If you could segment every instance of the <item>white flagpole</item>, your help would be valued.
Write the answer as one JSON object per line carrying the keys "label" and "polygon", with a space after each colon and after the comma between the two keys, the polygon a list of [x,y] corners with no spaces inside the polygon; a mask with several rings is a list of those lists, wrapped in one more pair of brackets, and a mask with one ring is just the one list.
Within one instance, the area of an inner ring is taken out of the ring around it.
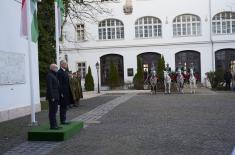
{"label": "white flagpole", "polygon": [[56,46],[56,61],[58,68],[60,66],[59,57],[59,31],[58,26],[59,28],[58,21],[58,16],[57,5],[58,5],[56,1],[54,2],[55,4],[55,32]]}
{"label": "white flagpole", "polygon": [[27,31],[28,39],[27,37],[28,41],[28,57],[29,69],[30,79],[29,77],[30,85],[30,94],[31,110],[31,121],[32,125],[37,124],[35,116],[35,110],[34,95],[35,95],[34,92],[33,79],[32,64],[33,60],[32,59],[32,50],[31,43],[32,45],[31,29],[31,12],[30,1],[32,0],[26,0],[27,14]]}

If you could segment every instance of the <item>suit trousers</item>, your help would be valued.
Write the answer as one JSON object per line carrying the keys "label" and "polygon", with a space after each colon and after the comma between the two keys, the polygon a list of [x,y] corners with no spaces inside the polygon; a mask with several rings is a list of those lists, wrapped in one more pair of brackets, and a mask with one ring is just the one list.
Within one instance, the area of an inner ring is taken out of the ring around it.
{"label": "suit trousers", "polygon": [[67,104],[68,100],[67,98],[63,98],[61,99],[60,108],[60,122],[62,123],[66,122],[66,115],[68,103]]}
{"label": "suit trousers", "polygon": [[49,117],[50,127],[52,128],[57,127],[56,112],[57,114],[58,108],[58,101],[51,102],[53,101],[49,100]]}

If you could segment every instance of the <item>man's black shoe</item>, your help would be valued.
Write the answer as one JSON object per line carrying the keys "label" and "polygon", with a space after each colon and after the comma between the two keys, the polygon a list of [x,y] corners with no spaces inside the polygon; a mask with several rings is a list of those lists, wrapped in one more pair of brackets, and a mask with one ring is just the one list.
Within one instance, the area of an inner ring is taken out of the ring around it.
{"label": "man's black shoe", "polygon": [[69,122],[61,122],[62,125],[69,125],[71,123]]}
{"label": "man's black shoe", "polygon": [[78,104],[74,104],[73,107],[79,107],[79,105]]}
{"label": "man's black shoe", "polygon": [[68,105],[68,108],[73,108],[73,105],[69,104],[71,105]]}
{"label": "man's black shoe", "polygon": [[52,127],[49,129],[54,130],[59,130],[63,128],[61,127],[57,127],[59,126],[56,127]]}

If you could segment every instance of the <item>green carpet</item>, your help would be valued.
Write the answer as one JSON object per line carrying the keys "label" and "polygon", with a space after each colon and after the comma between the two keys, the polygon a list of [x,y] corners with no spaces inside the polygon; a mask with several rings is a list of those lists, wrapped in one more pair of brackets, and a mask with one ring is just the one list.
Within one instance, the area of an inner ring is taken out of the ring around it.
{"label": "green carpet", "polygon": [[57,130],[50,130],[50,128],[49,124],[44,125],[37,127],[36,127],[32,129],[28,132],[28,140],[31,141],[62,141],[66,140],[71,137],[77,133],[79,133],[82,128],[83,128],[84,124],[83,122],[72,122],[68,125],[59,125],[64,128]]}

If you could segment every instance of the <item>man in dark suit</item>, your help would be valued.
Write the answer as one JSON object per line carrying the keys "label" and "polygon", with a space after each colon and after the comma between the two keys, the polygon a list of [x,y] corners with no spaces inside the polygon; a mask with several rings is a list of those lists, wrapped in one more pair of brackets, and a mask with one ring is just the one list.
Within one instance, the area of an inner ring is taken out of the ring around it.
{"label": "man in dark suit", "polygon": [[56,115],[56,114],[58,110],[58,104],[60,99],[59,86],[59,82],[56,75],[57,73],[58,68],[56,64],[51,64],[50,66],[50,70],[47,75],[46,77],[46,81],[47,91],[46,97],[49,103],[49,115],[50,129],[56,130],[62,128],[57,126]]}
{"label": "man in dark suit", "polygon": [[69,80],[69,76],[67,71],[66,71],[68,66],[66,61],[62,60],[60,63],[60,68],[58,72],[57,71],[57,75],[60,85],[60,98],[61,96],[60,105],[60,120],[61,124],[68,124],[70,123],[66,122],[66,116],[67,106],[71,104],[71,92]]}

